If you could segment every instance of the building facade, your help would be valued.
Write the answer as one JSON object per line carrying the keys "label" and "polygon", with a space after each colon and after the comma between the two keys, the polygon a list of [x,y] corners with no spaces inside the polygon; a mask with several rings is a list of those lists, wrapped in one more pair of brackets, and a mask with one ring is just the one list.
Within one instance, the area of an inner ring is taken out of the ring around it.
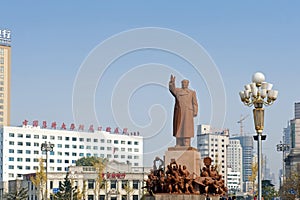
{"label": "building facade", "polygon": [[[243,171],[242,175],[243,179],[243,183],[244,183],[250,180],[247,178],[252,175],[252,171],[253,155],[253,137],[251,136],[237,136],[230,139],[239,140],[242,148],[243,167]],[[244,188],[245,190],[245,187]]]}
{"label": "building facade", "polygon": [[214,129],[209,125],[199,125],[197,131],[197,148],[201,155],[201,158],[210,157],[212,160],[212,165],[217,165],[217,169],[219,173],[223,175],[223,181],[224,179],[226,183],[227,177],[227,147],[229,143],[229,131],[228,129],[222,130],[218,130]]}
{"label": "building facade", "polygon": [[[98,185],[96,181],[99,173],[91,166],[69,166],[68,177],[76,191],[80,195],[82,199],[91,200],[137,200],[141,199],[144,193],[144,180],[147,179],[147,175],[150,171],[150,169],[145,169],[142,167],[132,167],[130,164],[122,163],[115,161],[110,161],[103,172],[102,188],[98,188]],[[23,176],[23,178],[16,181],[11,181],[10,182],[9,186],[11,186],[10,191],[15,189],[16,182],[22,187],[28,189],[28,196],[29,200],[42,200],[41,190],[35,187],[29,178],[36,174],[28,174]],[[59,191],[59,186],[63,183],[66,176],[66,172],[48,172],[48,197],[50,200],[54,199],[54,195]]]}
{"label": "building facade", "polygon": [[1,147],[1,157],[0,164],[2,167],[0,170],[0,177],[1,183],[0,188],[6,193],[7,184],[9,180],[14,180],[17,178],[21,178],[23,174],[35,173],[39,165],[39,158],[46,158],[46,152],[41,150],[41,144],[50,142],[54,146],[52,151],[47,152],[48,154],[48,172],[64,172],[68,171],[69,166],[75,165],[76,160],[83,157],[90,157],[92,156],[104,158],[108,158],[108,160],[115,160],[119,162],[128,163],[134,167],[143,167],[143,139],[141,136],[124,134],[119,134],[102,131],[92,131],[65,130],[41,128],[40,126],[24,125],[19,127],[5,126],[1,129],[0,135]]}
{"label": "building facade", "polygon": [[236,194],[237,192],[241,192],[242,190],[242,184],[241,179],[242,181],[242,176],[240,172],[235,172],[231,169],[233,168],[228,167],[227,170],[228,170],[227,175],[227,183],[228,193],[232,194]]}
{"label": "building facade", "polygon": [[[243,150],[239,140],[230,138],[229,140],[229,144],[227,150],[227,166],[229,170],[228,169],[228,177],[230,173],[232,173],[232,176],[234,176],[230,178],[235,180],[233,181],[236,182],[235,178],[239,178],[238,183],[239,184],[238,187],[235,185],[231,186],[234,188],[234,187],[238,189],[238,191],[241,191],[242,187],[242,183],[243,183],[242,179],[243,167],[243,158],[242,153],[243,155]],[[229,176],[228,178],[227,176],[228,180],[229,180]],[[228,187],[229,189],[229,184]]]}
{"label": "building facade", "polygon": [[10,46],[11,38],[11,34],[10,30],[0,29],[0,128],[4,126],[6,126],[10,125],[10,94],[11,86],[10,88],[11,74],[11,44]]}
{"label": "building facade", "polygon": [[291,174],[299,169],[300,169],[300,102],[298,102],[294,104],[295,119],[290,120],[290,151],[285,160],[286,176],[290,176]]}

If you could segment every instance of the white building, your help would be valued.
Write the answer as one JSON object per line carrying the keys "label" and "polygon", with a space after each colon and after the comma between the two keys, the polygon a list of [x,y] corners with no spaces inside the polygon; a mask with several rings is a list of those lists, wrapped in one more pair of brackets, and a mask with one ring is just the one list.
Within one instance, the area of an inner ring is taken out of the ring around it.
{"label": "white building", "polygon": [[242,177],[241,179],[242,175],[241,172],[235,172],[230,168],[228,166],[227,181],[227,187],[229,191],[229,193],[235,194],[236,192],[240,192],[242,189],[242,181],[241,183]]}
{"label": "white building", "polygon": [[[232,180],[233,178],[236,183],[236,178],[239,178],[238,183],[239,183],[238,188],[240,191],[242,187],[242,183],[243,165],[243,150],[239,140],[235,139],[229,139],[229,144],[227,148],[227,160],[228,174],[227,181],[228,187],[230,190],[229,186],[232,188],[236,188],[236,185],[230,186],[230,179]],[[233,174],[231,175],[235,177],[229,177],[229,174]]]}
{"label": "white building", "polygon": [[41,152],[41,143],[49,142],[54,145],[53,151],[48,152],[48,172],[64,172],[68,171],[68,167],[75,164],[76,160],[82,157],[88,157],[93,156],[115,160],[119,162],[129,163],[134,167],[143,167],[143,139],[141,136],[124,134],[113,134],[109,132],[93,130],[89,129],[89,132],[81,130],[81,131],[70,130],[66,130],[65,126],[62,126],[63,130],[42,128],[38,126],[24,125],[20,127],[5,126],[1,129],[0,136],[0,140],[1,144],[0,148],[1,152],[0,169],[0,190],[1,188],[0,194],[6,192],[8,180],[14,180],[17,178],[21,178],[23,174],[35,173],[39,165],[39,158],[46,158],[46,152]]}
{"label": "white building", "polygon": [[[111,161],[105,169],[103,173],[103,187],[99,190],[97,189],[96,180],[98,175],[95,169],[91,166],[73,166],[69,168],[69,175],[68,177],[71,181],[73,187],[77,188],[77,192],[81,193],[82,199],[91,200],[115,200],[119,199],[140,200],[144,193],[144,180],[147,179],[147,175],[150,171],[150,168],[145,169],[142,167],[132,167],[130,164],[120,163],[116,161]],[[28,174],[23,176],[23,180],[14,181],[10,181],[10,191],[20,188],[28,188],[28,195],[29,199],[35,199],[39,200],[42,199],[41,191],[33,185],[33,184],[29,178],[35,174]],[[59,185],[63,183],[66,176],[66,172],[48,172],[48,198],[53,199],[53,195],[59,191]],[[15,187],[17,183],[20,187]],[[125,186],[129,186],[127,191]]]}
{"label": "white building", "polygon": [[197,135],[197,148],[201,155],[201,158],[210,157],[212,160],[212,165],[217,165],[219,173],[221,173],[226,184],[227,176],[226,178],[227,170],[227,147],[229,143],[229,131],[228,129],[222,130],[218,130],[214,129],[209,125],[200,125],[198,126]]}

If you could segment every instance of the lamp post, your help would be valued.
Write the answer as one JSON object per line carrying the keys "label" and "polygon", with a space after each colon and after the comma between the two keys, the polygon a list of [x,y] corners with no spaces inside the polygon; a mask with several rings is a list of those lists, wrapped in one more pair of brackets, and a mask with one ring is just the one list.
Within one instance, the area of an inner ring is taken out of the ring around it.
{"label": "lamp post", "polygon": [[241,100],[245,105],[250,107],[254,106],[253,112],[255,128],[257,133],[253,139],[257,141],[258,161],[258,200],[262,200],[262,140],[266,140],[266,135],[263,135],[264,123],[264,110],[263,105],[267,106],[272,105],[277,98],[278,94],[278,91],[272,89],[272,84],[265,82],[265,77],[263,73],[257,72],[252,77],[252,83],[245,85],[245,90],[239,93]]}
{"label": "lamp post", "polygon": [[48,176],[47,171],[48,173],[47,167],[48,169],[47,165],[48,161],[48,151],[51,152],[53,151],[54,145],[54,144],[49,143],[51,142],[47,143],[45,140],[45,142],[41,144],[41,151],[44,152],[45,150],[46,154],[46,193],[45,195],[47,200],[48,198]]}
{"label": "lamp post", "polygon": [[285,177],[285,152],[289,151],[290,147],[288,144],[283,144],[281,140],[279,145],[278,143],[277,146],[277,151],[282,151],[283,153],[282,158],[283,156],[282,167],[282,175],[283,175],[281,187],[284,183]]}

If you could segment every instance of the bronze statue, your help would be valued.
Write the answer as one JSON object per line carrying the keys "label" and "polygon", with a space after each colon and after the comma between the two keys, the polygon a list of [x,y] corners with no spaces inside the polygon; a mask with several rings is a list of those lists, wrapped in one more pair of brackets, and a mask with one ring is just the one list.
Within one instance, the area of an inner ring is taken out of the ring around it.
{"label": "bronze statue", "polygon": [[182,88],[175,88],[175,76],[171,75],[169,85],[169,89],[171,93],[175,98],[174,114],[173,119],[173,136],[176,137],[176,146],[190,146],[190,142],[192,137],[194,137],[194,120],[193,118],[197,116],[198,110],[198,105],[196,96],[196,92],[188,88],[189,82],[188,80],[182,80]]}
{"label": "bronze statue", "polygon": [[[226,194],[228,190],[225,186],[224,181],[221,176],[218,172],[215,166],[211,166],[212,159],[209,157],[204,158],[204,163],[205,167],[201,171],[201,175],[194,177],[194,174],[190,174],[185,165],[182,166],[177,164],[176,160],[172,160],[165,170],[162,168],[158,168],[154,165],[154,170],[152,170],[148,176],[148,180],[146,180],[146,186],[143,188],[147,188],[147,190],[151,195],[157,193],[187,194],[197,194],[214,195],[218,195],[222,196]],[[157,156],[155,160],[161,160]]]}

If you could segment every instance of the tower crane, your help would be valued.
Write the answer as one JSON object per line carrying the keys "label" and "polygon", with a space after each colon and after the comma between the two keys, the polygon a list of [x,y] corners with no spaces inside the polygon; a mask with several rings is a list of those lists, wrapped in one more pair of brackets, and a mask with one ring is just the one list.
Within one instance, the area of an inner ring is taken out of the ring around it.
{"label": "tower crane", "polygon": [[241,124],[240,125],[240,136],[243,136],[243,129],[244,125],[243,127],[243,121],[250,116],[249,115],[249,114],[245,116],[241,115],[241,117],[239,121],[237,123]]}

